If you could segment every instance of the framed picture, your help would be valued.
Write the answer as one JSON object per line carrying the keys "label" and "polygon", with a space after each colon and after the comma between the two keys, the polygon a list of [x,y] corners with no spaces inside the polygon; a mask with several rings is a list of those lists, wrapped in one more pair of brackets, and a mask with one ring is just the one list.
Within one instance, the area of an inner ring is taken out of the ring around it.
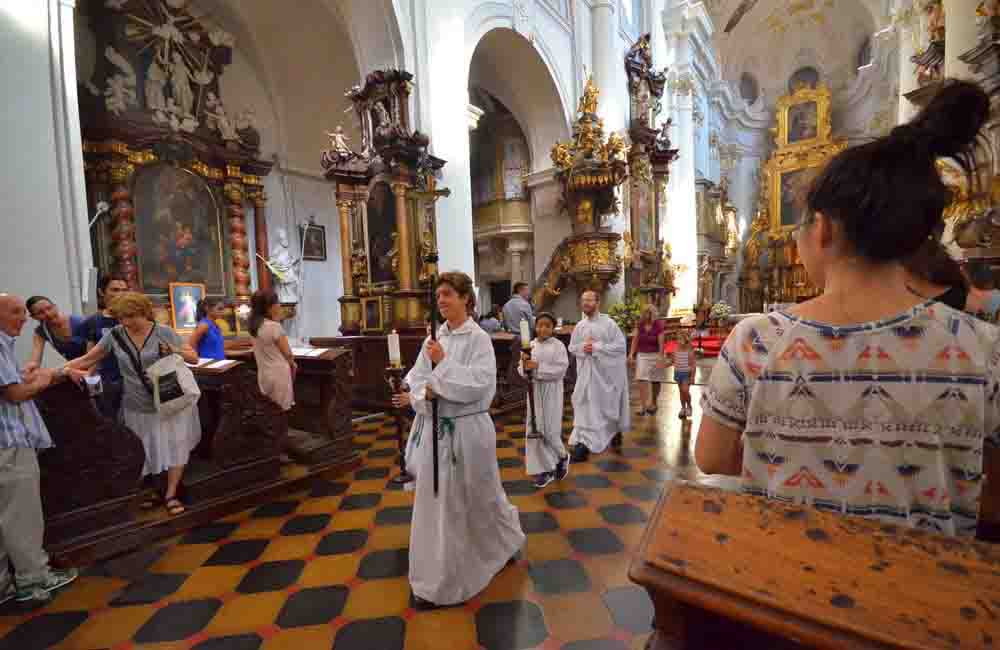
{"label": "framed picture", "polygon": [[832,128],[830,90],[821,84],[812,87],[803,85],[793,93],[779,98],[776,103],[777,129],[775,144],[779,149],[785,147],[808,148],[830,140]]}
{"label": "framed picture", "polygon": [[193,331],[197,326],[197,305],[206,296],[206,288],[204,284],[171,282],[168,286],[170,305],[170,315],[171,325],[178,333],[185,333]]}
{"label": "framed picture", "polygon": [[300,241],[302,241],[303,251],[302,259],[314,261],[327,261],[327,255],[326,232],[325,226],[310,223],[307,225],[300,225],[299,229]]}
{"label": "framed picture", "polygon": [[233,309],[233,317],[237,336],[250,336],[249,325],[249,319],[251,312],[250,306],[247,304],[236,304]]}
{"label": "framed picture", "polygon": [[369,332],[382,332],[384,328],[383,309],[384,296],[376,296],[362,298],[362,330]]}
{"label": "framed picture", "polygon": [[800,205],[803,189],[803,183],[807,177],[807,170],[803,169],[784,171],[780,176],[780,197],[778,221],[782,228],[793,227],[799,223],[801,210]]}
{"label": "framed picture", "polygon": [[788,113],[788,138],[789,144],[794,144],[801,141],[814,139],[818,136],[817,111],[817,103],[813,101],[809,101],[790,107]]}

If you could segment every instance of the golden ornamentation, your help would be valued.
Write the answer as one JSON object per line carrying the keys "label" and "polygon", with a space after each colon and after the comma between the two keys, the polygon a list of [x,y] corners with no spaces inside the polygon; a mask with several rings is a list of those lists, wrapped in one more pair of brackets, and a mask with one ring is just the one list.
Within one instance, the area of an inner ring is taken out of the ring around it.
{"label": "golden ornamentation", "polygon": [[242,181],[243,176],[239,165],[227,165],[225,171],[227,179],[228,178]]}
{"label": "golden ornamentation", "polygon": [[582,115],[590,114],[596,115],[598,108],[598,101],[600,92],[594,83],[592,73],[588,78],[584,91],[579,103],[578,113]]}
{"label": "golden ornamentation", "polygon": [[623,259],[626,268],[631,268],[633,265],[634,257],[632,236],[629,231],[625,231],[622,236],[623,242]]}
{"label": "golden ornamentation", "polygon": [[227,200],[232,204],[242,204],[243,196],[243,187],[241,183],[235,182],[227,182],[224,187],[224,194]]}
{"label": "golden ornamentation", "polygon": [[602,160],[606,161],[625,161],[626,155],[628,149],[623,138],[617,133],[612,133],[608,138],[607,142],[603,148]]}
{"label": "golden ornamentation", "polygon": [[591,223],[593,215],[593,206],[592,202],[588,197],[580,200],[577,206],[576,217],[577,224],[586,225]]}
{"label": "golden ornamentation", "polygon": [[561,143],[557,142],[553,147],[550,154],[553,164],[562,171],[569,169],[574,164],[573,155],[570,146],[565,143]]}

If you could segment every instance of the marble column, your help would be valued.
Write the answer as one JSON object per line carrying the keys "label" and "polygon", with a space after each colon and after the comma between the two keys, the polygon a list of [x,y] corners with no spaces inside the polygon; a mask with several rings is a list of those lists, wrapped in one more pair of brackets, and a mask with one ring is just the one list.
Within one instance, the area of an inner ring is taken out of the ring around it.
{"label": "marble column", "polygon": [[337,205],[339,217],[340,235],[341,263],[344,288],[344,296],[354,296],[354,290],[351,264],[353,251],[351,239],[351,212],[354,206],[354,201],[349,199],[337,199]]}
{"label": "marble column", "polygon": [[251,191],[249,197],[254,207],[254,233],[255,241],[257,278],[258,288],[264,290],[270,290],[272,286],[272,277],[264,261],[269,258],[269,246],[267,234],[266,205],[266,195],[261,187]]}
{"label": "marble column", "polygon": [[511,271],[510,278],[512,285],[520,281],[530,282],[526,277],[525,267],[526,255],[529,249],[529,241],[516,237],[512,237],[508,242],[508,250],[511,260]]}
{"label": "marble column", "polygon": [[945,13],[945,49],[944,76],[968,79],[975,78],[969,65],[959,59],[960,55],[972,49],[978,43],[978,31],[976,23],[976,8],[978,3],[974,0],[944,0],[943,4]]}
{"label": "marble column", "polygon": [[592,64],[594,81],[601,93],[598,110],[599,115],[604,119],[606,134],[625,127],[625,119],[621,100],[617,93],[619,85],[619,76],[623,74],[621,67],[621,57],[615,47],[617,36],[617,24],[618,18],[615,13],[617,3],[613,0],[592,0],[591,5],[591,20]]}

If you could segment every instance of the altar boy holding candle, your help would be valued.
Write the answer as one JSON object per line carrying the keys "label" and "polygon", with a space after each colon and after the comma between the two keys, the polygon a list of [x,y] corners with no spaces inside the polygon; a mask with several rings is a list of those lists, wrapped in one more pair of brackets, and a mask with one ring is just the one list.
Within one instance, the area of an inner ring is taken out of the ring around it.
{"label": "altar boy holding candle", "polygon": [[[535,477],[535,487],[542,489],[554,480],[563,480],[569,473],[569,456],[563,443],[561,434],[564,396],[564,379],[569,363],[566,346],[553,335],[556,323],[553,315],[544,311],[535,318],[536,339],[530,343],[530,352],[523,352],[519,372],[524,375],[531,370],[533,401],[537,411],[533,420],[529,400],[526,424],[526,472]],[[522,342],[529,338],[526,321],[522,321]],[[539,430],[534,431],[532,424]]]}
{"label": "altar boy holding candle", "polygon": [[[463,603],[482,591],[525,543],[516,507],[509,502],[501,483],[496,456],[496,431],[489,410],[496,388],[496,361],[490,336],[469,317],[469,308],[475,305],[472,280],[462,272],[440,274],[436,286],[436,304],[446,322],[439,329],[437,342],[428,338],[405,382],[411,390],[395,394],[392,401],[395,407],[412,406],[416,414],[407,445],[406,465],[416,478],[415,496],[409,550],[409,579],[416,609]],[[434,492],[432,399],[438,399],[438,446],[439,490]]]}

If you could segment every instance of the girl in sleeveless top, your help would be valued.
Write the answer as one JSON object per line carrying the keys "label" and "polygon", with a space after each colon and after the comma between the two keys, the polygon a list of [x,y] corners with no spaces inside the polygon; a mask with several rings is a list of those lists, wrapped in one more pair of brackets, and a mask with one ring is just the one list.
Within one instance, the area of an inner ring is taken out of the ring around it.
{"label": "girl in sleeveless top", "polygon": [[215,321],[224,317],[225,301],[221,298],[204,298],[198,303],[196,319],[199,323],[189,339],[189,344],[198,354],[201,359],[225,360],[224,336]]}
{"label": "girl in sleeveless top", "polygon": [[75,359],[86,353],[86,342],[79,330],[83,322],[81,317],[74,315],[61,313],[52,300],[43,296],[32,296],[25,303],[30,316],[40,324],[35,329],[31,359],[25,367],[26,372],[32,368],[38,368],[42,363],[45,345],[48,343],[68,361]]}
{"label": "girl in sleeveless top", "polygon": [[669,354],[670,359],[668,363],[674,367],[674,378],[679,388],[681,400],[681,409],[677,417],[683,419],[692,415],[690,387],[696,360],[695,352],[691,344],[691,334],[686,330],[681,330],[677,337],[677,345],[673,352]]}

